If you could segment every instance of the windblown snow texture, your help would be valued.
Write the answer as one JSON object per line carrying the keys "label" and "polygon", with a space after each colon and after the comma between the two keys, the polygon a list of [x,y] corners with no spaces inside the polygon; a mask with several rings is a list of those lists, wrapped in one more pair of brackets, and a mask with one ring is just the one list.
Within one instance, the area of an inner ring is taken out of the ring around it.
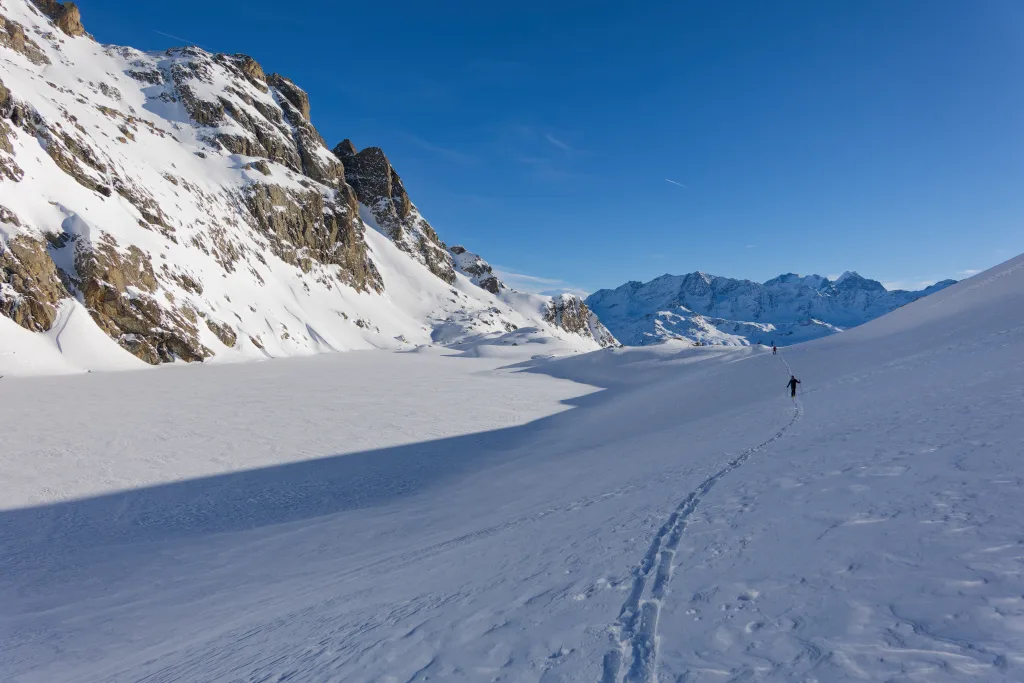
{"label": "windblown snow texture", "polygon": [[[21,683],[163,680],[638,681],[1020,681],[1024,672],[1024,575],[1020,560],[1020,445],[1024,437],[1024,260],[1023,256],[840,335],[786,348],[781,358],[756,347],[701,347],[678,342],[548,358],[521,347],[465,349],[332,354],[267,363],[0,380],[5,447],[0,450],[0,678]],[[804,381],[796,403],[784,385],[791,371]]]}

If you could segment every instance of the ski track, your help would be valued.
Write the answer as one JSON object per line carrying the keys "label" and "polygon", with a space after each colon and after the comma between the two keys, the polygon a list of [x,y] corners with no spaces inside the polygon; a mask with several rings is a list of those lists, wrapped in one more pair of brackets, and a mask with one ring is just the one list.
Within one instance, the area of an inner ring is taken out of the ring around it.
{"label": "ski track", "polygon": [[[781,438],[803,415],[802,403],[795,399],[793,415],[789,422],[770,438],[742,452],[704,480],[682,500],[656,534],[643,558],[634,568],[632,588],[612,628],[612,647],[603,657],[601,683],[656,683],[657,652],[659,643],[658,624],[661,608],[673,577],[675,555],[690,517],[704,498],[722,478],[741,466],[756,452],[765,448]],[[792,370],[780,351],[778,356],[791,376]],[[632,659],[622,679],[623,662]],[[650,585],[649,598],[642,599]]]}

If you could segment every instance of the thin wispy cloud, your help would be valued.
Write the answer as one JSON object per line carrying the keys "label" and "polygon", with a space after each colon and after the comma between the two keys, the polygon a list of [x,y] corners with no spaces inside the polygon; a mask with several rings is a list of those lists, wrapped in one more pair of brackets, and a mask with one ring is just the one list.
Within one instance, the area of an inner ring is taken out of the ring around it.
{"label": "thin wispy cloud", "polygon": [[981,269],[963,269],[952,274],[952,276],[946,275],[939,276],[935,275],[924,277],[913,277],[904,279],[889,281],[884,281],[882,284],[889,290],[898,289],[912,291],[917,291],[928,287],[940,281],[947,279],[963,280],[983,272]]}
{"label": "thin wispy cloud", "polygon": [[473,165],[477,163],[477,158],[453,148],[434,143],[411,134],[404,134],[403,137],[407,143],[424,151],[429,152],[455,163],[462,165]]}
{"label": "thin wispy cloud", "polygon": [[570,293],[585,297],[590,292],[561,279],[531,275],[516,270],[494,265],[493,269],[495,273],[505,284],[514,289],[525,292],[552,296],[563,293]]}
{"label": "thin wispy cloud", "polygon": [[671,179],[665,178],[665,181],[671,184],[687,189],[689,189],[687,185],[684,184]]}
{"label": "thin wispy cloud", "polygon": [[552,145],[564,151],[572,151],[572,148],[568,144],[549,133],[544,133],[544,139]]}
{"label": "thin wispy cloud", "polygon": [[882,283],[885,288],[890,291],[896,290],[917,291],[924,289],[939,281],[939,278],[911,278],[909,279],[890,281],[883,281]]}
{"label": "thin wispy cloud", "polygon": [[204,46],[196,42],[184,37],[178,36],[153,29],[152,31],[157,34],[175,40],[180,41],[186,45],[194,45],[200,47],[204,49],[209,49]]}
{"label": "thin wispy cloud", "polygon": [[565,287],[541,291],[536,293],[548,296],[556,297],[562,294],[572,294],[584,299],[592,292],[582,289],[576,288],[569,286]]}

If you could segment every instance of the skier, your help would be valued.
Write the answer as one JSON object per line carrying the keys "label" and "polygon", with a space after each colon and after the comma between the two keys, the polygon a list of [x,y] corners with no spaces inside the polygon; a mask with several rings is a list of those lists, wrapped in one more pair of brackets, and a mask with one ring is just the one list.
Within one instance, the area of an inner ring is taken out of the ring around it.
{"label": "skier", "polygon": [[791,391],[791,398],[796,398],[796,386],[802,382],[792,375],[791,374],[791,378],[787,384]]}
{"label": "skier", "polygon": [[776,347],[773,342],[772,349],[772,351],[773,355],[777,355],[777,347]]}

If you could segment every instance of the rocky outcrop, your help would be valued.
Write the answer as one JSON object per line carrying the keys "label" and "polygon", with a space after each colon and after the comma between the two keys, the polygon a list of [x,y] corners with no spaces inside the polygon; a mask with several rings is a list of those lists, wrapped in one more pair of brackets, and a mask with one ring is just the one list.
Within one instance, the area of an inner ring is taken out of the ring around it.
{"label": "rocky outcrop", "polygon": [[70,36],[82,36],[87,34],[82,24],[79,8],[73,3],[69,2],[64,4],[55,18],[55,25]]}
{"label": "rocky outcrop", "polygon": [[[49,331],[56,319],[59,302],[69,296],[56,266],[48,253],[46,241],[20,235],[4,245],[0,244],[0,313],[26,329],[36,332]],[[16,225],[17,218],[0,206],[0,221]]]}
{"label": "rocky outcrop", "polygon": [[113,238],[105,234],[95,243],[73,238],[75,273],[68,276],[96,324],[124,348],[145,362],[155,364],[177,360],[201,361],[213,353],[199,341],[196,313],[188,307],[170,308],[162,305],[155,295],[159,287],[149,256],[133,245],[121,250]]}
{"label": "rocky outcrop", "polygon": [[242,72],[252,84],[263,92],[267,92],[267,78],[260,64],[253,58],[247,55],[241,54],[237,54],[233,56],[239,67]]}
{"label": "rocky outcrop", "polygon": [[326,198],[320,190],[313,189],[300,193],[277,186],[259,183],[248,189],[247,204],[254,222],[262,234],[270,238],[271,248],[277,256],[287,263],[297,266],[306,273],[310,272],[316,262],[341,266],[338,277],[343,283],[362,291],[380,291],[384,288],[379,274],[368,257],[354,193],[346,186],[334,199]]}
{"label": "rocky outcrop", "polygon": [[[77,7],[52,0],[0,0],[0,49],[7,65],[0,93],[0,314],[37,333],[58,324],[63,299],[74,298],[84,305],[97,326],[129,352],[149,363],[204,360],[220,343],[250,355],[255,346],[271,356],[337,348],[451,342],[468,334],[482,339],[526,328],[551,332],[543,319],[547,298],[510,292],[481,257],[446,245],[413,204],[399,175],[379,147],[359,151],[347,140],[331,151],[310,120],[310,96],[291,79],[267,72],[250,55],[209,53],[197,47],[175,48],[159,54],[115,46],[96,47],[93,58],[78,63],[68,58],[69,36],[86,36]],[[457,285],[456,260],[461,271],[492,296]],[[560,310],[551,318],[568,333],[573,315]],[[376,296],[386,285],[376,262],[395,286],[396,296]],[[431,305],[430,311],[419,304],[406,311],[411,290]],[[593,347],[558,334],[582,350]]]}
{"label": "rocky outcrop", "polygon": [[6,47],[25,56],[31,62],[35,64],[49,64],[50,60],[42,51],[37,43],[26,35],[24,28],[21,24],[0,14],[0,47]]}
{"label": "rocky outcrop", "polygon": [[[15,110],[15,103],[10,92],[5,86],[2,80],[0,80],[0,181],[4,178],[15,182],[20,181],[24,174],[23,170],[19,167],[12,155],[14,150],[11,141],[13,131],[10,125],[4,120],[10,117]],[[0,221],[3,217],[2,209],[0,209]]]}
{"label": "rocky outcrop", "polygon": [[377,226],[399,247],[413,255],[435,275],[449,284],[455,281],[454,265],[444,243],[426,220],[422,218],[411,201],[400,178],[381,149],[377,147],[369,147],[357,153],[352,142],[346,139],[334,148],[334,153],[344,165],[344,179],[356,192],[359,202],[368,208]]}
{"label": "rocky outcrop", "polygon": [[207,318],[206,325],[224,345],[230,348],[235,346],[237,342],[237,334],[229,325],[215,321],[211,319]]}
{"label": "rocky outcrop", "polygon": [[549,304],[545,316],[546,322],[569,333],[592,338],[603,347],[619,345],[616,339],[589,309],[583,300],[578,296],[566,293],[553,298]]}
{"label": "rocky outcrop", "polygon": [[[43,332],[52,329],[61,300],[78,295],[99,327],[131,353],[151,364],[176,360],[201,361],[212,353],[199,342],[194,312],[187,308],[169,310],[156,299],[158,285],[149,257],[133,245],[122,251],[111,237],[105,234],[97,245],[79,236],[53,234],[45,241],[23,236],[10,240],[0,254],[0,313],[30,331]],[[74,272],[65,272],[56,266],[51,251],[74,250]],[[0,219],[9,224],[18,219],[0,210]]]}
{"label": "rocky outcrop", "polygon": [[70,36],[81,36],[86,34],[81,18],[79,9],[75,3],[71,2],[61,3],[54,0],[33,0],[36,6],[53,21],[55,26]]}
{"label": "rocky outcrop", "polygon": [[450,247],[449,251],[453,259],[456,269],[470,278],[472,282],[483,289],[496,295],[506,288],[504,284],[494,273],[492,266],[478,255],[468,251],[460,245]]}
{"label": "rocky outcrop", "polygon": [[[253,157],[262,157],[281,164],[289,169],[335,189],[344,184],[344,170],[341,162],[329,152],[323,139],[309,120],[310,109],[308,95],[291,80],[278,74],[266,75],[258,62],[246,55],[211,55],[195,48],[179,48],[168,53],[176,58],[170,70],[175,98],[181,101],[197,125],[217,129],[210,139],[231,153]],[[210,83],[218,69],[227,70],[237,83],[213,99],[200,98],[198,84]],[[274,100],[259,96],[270,93]],[[239,132],[229,132],[234,127]]]}
{"label": "rocky outcrop", "polygon": [[271,74],[267,79],[274,92],[278,94],[278,101],[282,108],[285,118],[293,130],[292,136],[299,159],[299,169],[304,175],[324,184],[336,188],[345,184],[344,167],[333,154],[327,153],[326,144],[316,129],[309,121],[310,112],[308,95],[290,80],[277,74]]}
{"label": "rocky outcrop", "polygon": [[310,117],[310,106],[308,94],[287,78],[275,73],[270,75],[267,79],[268,84],[275,89],[293,106],[294,106],[303,118],[308,121]]}

